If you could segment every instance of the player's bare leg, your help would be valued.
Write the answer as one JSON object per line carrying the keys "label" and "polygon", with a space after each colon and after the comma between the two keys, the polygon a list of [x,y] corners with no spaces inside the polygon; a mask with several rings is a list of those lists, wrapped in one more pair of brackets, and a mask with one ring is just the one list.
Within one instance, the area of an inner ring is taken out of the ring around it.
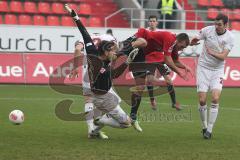
{"label": "player's bare leg", "polygon": [[172,80],[171,81],[171,77],[169,75],[165,75],[163,76],[167,84],[168,93],[169,93],[171,100],[172,104],[172,108],[174,108],[179,111],[183,109],[182,108],[180,104],[178,104],[180,103],[176,101],[176,95]]}
{"label": "player's bare leg", "polygon": [[204,134],[204,138],[206,139],[210,139],[212,135],[212,133],[213,127],[216,121],[218,113],[219,105],[219,99],[221,94],[221,90],[213,89],[212,92],[212,101],[211,106],[209,110],[209,119],[206,133]]}
{"label": "player's bare leg", "polygon": [[202,123],[202,129],[203,137],[205,133],[206,133],[208,125],[207,122],[207,103],[206,105],[207,97],[207,93],[205,92],[199,92],[198,94],[199,100],[199,104],[198,108],[200,115],[200,116]]}

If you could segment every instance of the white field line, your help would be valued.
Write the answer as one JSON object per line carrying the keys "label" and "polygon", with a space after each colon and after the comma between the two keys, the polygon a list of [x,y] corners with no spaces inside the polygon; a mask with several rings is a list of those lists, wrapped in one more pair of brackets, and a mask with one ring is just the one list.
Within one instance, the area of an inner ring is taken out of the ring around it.
{"label": "white field line", "polygon": [[[82,96],[78,98],[67,97],[55,98],[46,98],[42,97],[34,98],[28,97],[20,98],[18,97],[19,98],[13,97],[0,97],[0,101],[7,101],[11,100],[18,101],[56,101],[65,99],[78,100],[82,99]],[[219,108],[225,110],[240,111],[240,107],[239,106],[236,106],[232,107],[221,107]],[[188,104],[181,104],[181,106],[186,107],[192,106],[196,106],[198,105]],[[156,103],[159,105],[169,106],[172,104],[168,103]],[[141,103],[149,104],[151,103],[147,100],[142,100]]]}

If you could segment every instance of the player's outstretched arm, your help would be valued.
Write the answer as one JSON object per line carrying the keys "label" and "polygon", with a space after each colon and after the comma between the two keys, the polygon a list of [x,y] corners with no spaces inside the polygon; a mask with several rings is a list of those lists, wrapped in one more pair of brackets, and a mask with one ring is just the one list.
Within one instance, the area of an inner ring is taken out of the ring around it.
{"label": "player's outstretched arm", "polygon": [[164,60],[167,65],[168,66],[182,78],[185,80],[188,80],[187,76],[185,75],[181,72],[180,72],[179,68],[175,65],[171,56],[166,56],[165,54],[164,59],[166,60]]}
{"label": "player's outstretched arm", "polygon": [[190,45],[190,46],[199,45],[200,44],[199,41],[201,40],[196,37],[195,37],[191,40]]}
{"label": "player's outstretched arm", "polygon": [[118,78],[125,70],[128,66],[131,62],[132,64],[132,62],[138,53],[139,49],[137,48],[136,48],[130,52],[128,57],[126,61],[126,62],[123,63],[118,67],[111,70],[112,79]]}
{"label": "player's outstretched arm", "polygon": [[65,4],[64,6],[66,11],[71,15],[71,18],[72,16],[75,21],[79,20],[79,18],[75,11],[68,6],[68,4]]}

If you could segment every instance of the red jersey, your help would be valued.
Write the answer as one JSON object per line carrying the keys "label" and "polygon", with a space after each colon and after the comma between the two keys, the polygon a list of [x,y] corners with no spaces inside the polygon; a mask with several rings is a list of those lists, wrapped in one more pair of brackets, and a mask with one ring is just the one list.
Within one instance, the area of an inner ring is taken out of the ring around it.
{"label": "red jersey", "polygon": [[[146,61],[151,63],[156,62],[163,62],[164,60],[164,55],[171,56],[173,53],[173,49],[174,46],[176,42],[176,36],[174,33],[167,31],[162,30],[160,31],[150,31],[146,29],[142,28],[141,27],[135,35],[138,38],[144,38],[147,42],[148,43],[146,47],[144,48],[144,52],[146,56]],[[174,53],[175,54],[177,54],[178,53]]]}

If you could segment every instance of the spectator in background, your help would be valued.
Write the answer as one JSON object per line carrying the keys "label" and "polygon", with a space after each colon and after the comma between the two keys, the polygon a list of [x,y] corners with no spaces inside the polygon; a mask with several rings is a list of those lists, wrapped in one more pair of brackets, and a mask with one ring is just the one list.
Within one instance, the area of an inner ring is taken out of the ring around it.
{"label": "spectator in background", "polygon": [[139,4],[143,7],[141,8],[145,8],[147,1],[148,0],[138,0]]}
{"label": "spectator in background", "polygon": [[112,36],[113,36],[113,34],[112,29],[107,29],[106,34],[108,34]]}
{"label": "spectator in background", "polygon": [[[159,13],[160,15],[160,19],[163,20],[164,20],[164,16],[165,16],[165,20],[171,20],[175,19],[175,13],[177,13],[173,11],[173,9],[177,9],[176,5],[175,0],[160,0],[158,4],[158,7],[156,8],[160,9]],[[171,29],[172,27],[172,22],[168,22],[162,21],[164,22],[160,22],[158,28],[164,28],[164,25],[163,25],[165,22],[165,28],[167,29]]]}
{"label": "spectator in background", "polygon": [[234,9],[237,5],[237,0],[222,0],[222,2],[223,2],[225,7],[232,9]]}
{"label": "spectator in background", "polygon": [[113,34],[113,33],[112,29],[107,29],[106,33],[107,35],[111,35],[115,40],[115,43],[118,44],[117,40]]}

